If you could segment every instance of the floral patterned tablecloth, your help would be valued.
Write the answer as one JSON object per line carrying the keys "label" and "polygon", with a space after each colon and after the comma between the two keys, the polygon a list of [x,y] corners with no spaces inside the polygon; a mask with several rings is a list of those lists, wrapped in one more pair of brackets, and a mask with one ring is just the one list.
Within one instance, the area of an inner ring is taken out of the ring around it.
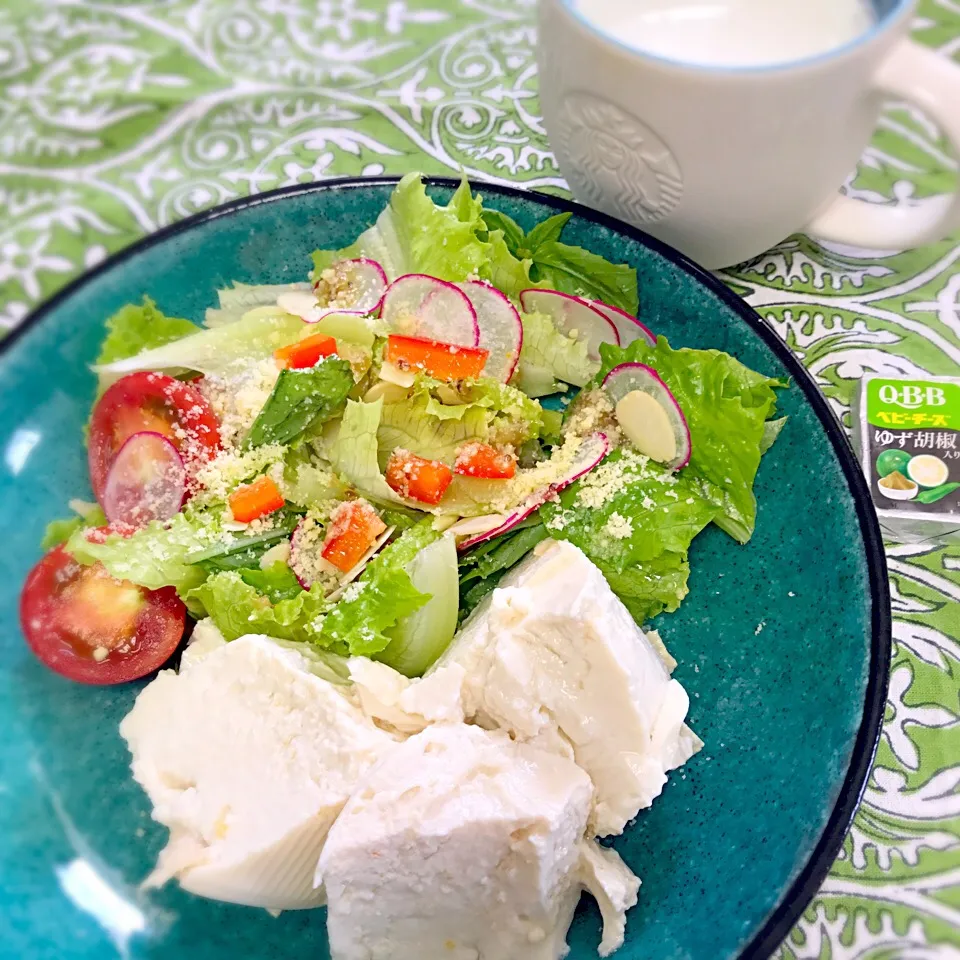
{"label": "floral patterned tablecloth", "polygon": [[[0,326],[11,327],[71,277],[151,230],[236,196],[324,177],[464,169],[477,178],[561,191],[565,189],[538,115],[532,0],[75,0],[0,3]],[[960,946],[960,548],[889,546],[896,642],[882,743],[861,810],[825,886],[780,951],[784,960],[957,958]],[[805,363],[842,416],[862,372],[957,375],[960,367],[960,237],[902,254],[823,246],[798,235],[724,277],[753,304]],[[892,103],[847,190],[871,202],[914,202],[955,182],[958,163],[935,126],[910,106]],[[916,38],[960,62],[960,1],[924,0],[914,24]]]}

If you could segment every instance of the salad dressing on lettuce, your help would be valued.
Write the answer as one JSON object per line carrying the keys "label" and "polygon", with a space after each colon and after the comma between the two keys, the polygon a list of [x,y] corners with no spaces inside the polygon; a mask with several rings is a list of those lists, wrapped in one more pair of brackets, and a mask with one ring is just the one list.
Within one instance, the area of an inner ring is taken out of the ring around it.
{"label": "salad dressing on lettuce", "polygon": [[[433,659],[449,644],[453,629],[535,545],[548,537],[569,541],[595,562],[638,623],[677,607],[687,592],[689,545],[699,531],[714,523],[740,544],[750,539],[757,514],[752,485],[763,454],[784,424],[776,415],[777,382],[717,350],[675,349],[636,320],[640,298],[635,270],[564,242],[565,212],[526,231],[462,184],[447,204],[435,203],[416,174],[403,178],[380,217],[346,249],[316,251],[310,276],[293,284],[236,283],[219,294],[201,325],[167,315],[148,297],[107,320],[107,336],[95,367],[102,395],[133,375],[188,383],[218,426],[218,445],[187,464],[188,492],[176,513],[133,529],[92,531],[110,520],[94,513],[52,527],[50,535],[79,566],[99,568],[146,591],[172,589],[191,617],[209,616],[228,641],[252,631],[342,657],[360,654],[389,661],[399,635],[409,640],[413,623]],[[643,403],[623,403],[603,385],[613,370],[647,371],[659,394],[637,394]],[[488,366],[498,376],[463,376],[462,369],[486,371],[484,341],[513,360]],[[418,569],[417,556],[446,536],[457,546]],[[643,447],[648,410],[659,414],[660,434]],[[404,658],[424,670],[431,660],[415,651]],[[669,452],[670,464],[640,453],[628,437],[656,456]],[[664,430],[682,429],[683,454]],[[543,403],[546,394],[564,395],[567,404]],[[389,318],[403,315],[403,331],[392,330]],[[389,294],[401,277],[404,296]]]}

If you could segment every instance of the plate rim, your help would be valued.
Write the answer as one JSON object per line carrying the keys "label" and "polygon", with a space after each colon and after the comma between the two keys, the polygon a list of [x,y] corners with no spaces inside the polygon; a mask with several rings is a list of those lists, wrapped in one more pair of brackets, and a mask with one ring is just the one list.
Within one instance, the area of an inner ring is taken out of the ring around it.
{"label": "plate rim", "polygon": [[[708,270],[668,244],[619,219],[561,196],[467,177],[474,191],[532,199],[560,213],[567,212],[630,238],[657,253],[707,289],[733,310],[779,359],[814,410],[830,440],[853,499],[867,560],[871,605],[870,659],[862,714],[841,788],[825,825],[806,861],[745,946],[740,948],[735,960],[766,960],[783,941],[821,887],[842,846],[863,797],[880,739],[887,696],[892,644],[892,614],[887,566],[880,529],[860,466],[844,428],[810,374],[757,311]],[[340,177],[283,187],[234,199],[186,217],[138,239],[82,273],[37,306],[0,343],[1,360],[21,338],[87,284],[136,255],[206,222],[298,194],[397,185],[401,176],[368,177]],[[423,175],[425,185],[454,189],[462,182],[455,177]]]}

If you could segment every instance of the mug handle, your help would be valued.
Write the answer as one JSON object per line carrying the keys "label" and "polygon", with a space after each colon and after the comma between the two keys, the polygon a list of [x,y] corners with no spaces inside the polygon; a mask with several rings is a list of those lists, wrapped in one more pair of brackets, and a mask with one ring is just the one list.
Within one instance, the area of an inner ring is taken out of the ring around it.
{"label": "mug handle", "polygon": [[[934,197],[916,206],[893,207],[839,196],[805,228],[806,232],[820,239],[873,249],[901,250],[940,240],[960,226],[960,190],[952,194]],[[884,61],[873,80],[875,89],[895,97],[911,101],[937,120],[952,143],[956,153],[960,156],[960,70],[949,60],[909,40],[903,40]]]}

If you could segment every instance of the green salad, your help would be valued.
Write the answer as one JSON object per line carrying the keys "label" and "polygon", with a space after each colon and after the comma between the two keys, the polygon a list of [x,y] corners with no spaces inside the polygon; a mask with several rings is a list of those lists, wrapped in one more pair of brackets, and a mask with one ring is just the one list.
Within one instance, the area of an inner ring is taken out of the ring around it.
{"label": "green salad", "polygon": [[148,296],[106,320],[107,334],[93,370],[99,380],[87,438],[94,502],[72,501],[75,517],[50,524],[43,545],[49,552],[27,579],[22,602],[24,630],[30,645],[51,668],[80,681],[110,683],[142,676],[169,659],[192,619],[210,617],[228,641],[253,632],[304,645],[334,674],[342,674],[341,657],[363,654],[417,677],[446,649],[459,625],[509,570],[546,538],[569,540],[597,565],[638,623],[678,607],[687,592],[689,543],[711,523],[742,544],[751,538],[756,516],[753,482],[761,459],[783,425],[776,413],[776,389],[786,386],[715,350],[677,349],[642,325],[636,271],[564,242],[565,213],[527,230],[484,203],[465,181],[446,205],[434,203],[417,174],[403,178],[376,223],[343,250],[316,250],[300,284],[235,285],[219,292],[202,325],[167,315]]}

